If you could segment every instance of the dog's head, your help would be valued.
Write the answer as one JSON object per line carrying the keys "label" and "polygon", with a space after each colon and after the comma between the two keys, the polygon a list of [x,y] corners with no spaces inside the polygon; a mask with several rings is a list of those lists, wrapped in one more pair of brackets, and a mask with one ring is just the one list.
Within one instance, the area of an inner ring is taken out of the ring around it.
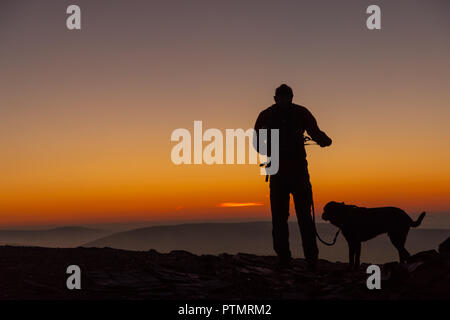
{"label": "dog's head", "polygon": [[323,213],[322,215],[322,219],[326,221],[330,221],[333,225],[340,226],[346,218],[347,204],[346,206],[344,202],[340,202],[330,201],[324,207]]}

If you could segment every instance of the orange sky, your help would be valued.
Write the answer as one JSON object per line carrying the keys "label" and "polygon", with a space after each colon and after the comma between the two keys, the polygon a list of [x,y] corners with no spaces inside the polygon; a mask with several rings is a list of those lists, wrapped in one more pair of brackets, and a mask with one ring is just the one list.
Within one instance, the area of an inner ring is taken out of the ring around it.
{"label": "orange sky", "polygon": [[[124,8],[124,2],[114,2],[105,8],[101,1],[80,3],[84,17],[84,30],[73,32],[64,29],[65,1],[50,1],[41,6],[26,0],[22,3],[4,2],[0,11],[11,13],[0,21],[0,88],[0,165],[2,169],[0,184],[0,226],[61,223],[242,218],[269,217],[268,186],[255,165],[175,166],[170,159],[172,129],[181,128],[193,129],[193,120],[202,120],[205,128],[251,128],[259,112],[272,104],[273,90],[284,81],[294,89],[294,102],[307,106],[316,117],[320,127],[335,141],[330,148],[308,147],[311,179],[317,208],[332,200],[367,206],[394,205],[415,214],[423,211],[446,214],[450,212],[450,106],[449,17],[448,3],[438,1],[423,3],[411,1],[407,11],[400,5],[384,4],[382,31],[367,31],[364,24],[365,1],[349,1],[342,5],[324,1],[329,9],[324,11],[322,6],[304,2],[267,2],[255,7],[256,3],[197,4],[182,8],[174,2],[135,3]],[[262,205],[241,206],[222,203],[250,203]]]}

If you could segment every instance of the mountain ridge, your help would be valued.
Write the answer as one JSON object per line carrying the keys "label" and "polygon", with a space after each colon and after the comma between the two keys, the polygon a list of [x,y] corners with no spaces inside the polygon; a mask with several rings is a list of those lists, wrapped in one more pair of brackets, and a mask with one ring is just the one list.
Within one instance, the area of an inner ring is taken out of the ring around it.
{"label": "mountain ridge", "polygon": [[[128,250],[148,250],[153,249],[163,252],[169,252],[173,250],[185,250],[197,254],[219,254],[225,252],[232,254],[243,252],[259,255],[273,255],[272,249],[271,222],[259,222],[231,223],[205,223],[170,225],[145,227],[116,233],[85,243],[82,247],[109,247]],[[450,236],[450,230],[428,229],[412,229],[406,244],[408,249],[413,253],[430,249],[437,249],[438,244]],[[385,234],[374,239],[363,243],[362,261],[382,263],[397,260],[397,253]],[[341,235],[334,247],[325,246],[319,243],[320,256],[331,261],[345,261],[348,254],[346,242]],[[295,257],[303,257],[299,230],[296,222],[289,222],[291,249]],[[317,223],[317,229],[323,239],[332,239],[337,228],[329,224]]]}
{"label": "mountain ridge", "polygon": [[82,244],[102,237],[111,233],[107,230],[99,229],[75,226],[64,226],[66,227],[61,227],[38,230],[24,230],[18,229],[4,230],[0,230],[0,244],[8,245],[31,246],[58,247],[73,247],[82,245]]}

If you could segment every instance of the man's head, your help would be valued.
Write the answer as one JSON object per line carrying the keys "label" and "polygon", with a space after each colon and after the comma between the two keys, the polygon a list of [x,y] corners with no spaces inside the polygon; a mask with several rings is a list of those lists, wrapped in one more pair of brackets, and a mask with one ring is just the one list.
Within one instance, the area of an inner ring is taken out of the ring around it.
{"label": "man's head", "polygon": [[292,103],[293,96],[293,92],[291,88],[285,84],[283,84],[276,89],[274,99],[277,104],[281,104]]}

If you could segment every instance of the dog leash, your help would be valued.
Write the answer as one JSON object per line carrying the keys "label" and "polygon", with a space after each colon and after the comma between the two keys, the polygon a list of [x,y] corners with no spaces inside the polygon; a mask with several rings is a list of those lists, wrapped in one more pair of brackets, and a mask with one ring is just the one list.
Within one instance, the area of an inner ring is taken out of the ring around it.
{"label": "dog leash", "polygon": [[[315,210],[313,196],[312,189],[312,185],[311,187],[311,200],[312,218],[314,227],[314,231],[316,236],[319,240],[321,242],[325,245],[329,246],[333,246],[336,243],[337,239],[338,236],[341,230],[339,228],[338,231],[336,233],[332,242],[327,242],[322,239],[318,233],[316,226],[315,215]],[[270,166],[270,162],[265,163],[259,165],[262,167],[265,167]],[[265,179],[266,183],[269,179],[269,175],[266,175]]]}
{"label": "dog leash", "polygon": [[333,246],[336,243],[337,239],[338,236],[341,230],[339,228],[338,231],[336,233],[332,242],[327,242],[322,239],[321,238],[317,231],[315,219],[315,212],[313,196],[312,191],[312,185],[311,187],[311,201],[312,215],[312,219],[313,221],[315,234],[319,240],[321,242],[325,245],[329,246]]}
{"label": "dog leash", "polygon": [[[327,242],[322,239],[318,233],[316,226],[315,217],[315,210],[313,196],[312,189],[312,185],[311,188],[311,199],[312,217],[314,226],[315,234],[319,240],[321,242],[325,245],[329,246],[333,246],[336,243],[337,239],[338,236],[341,230],[339,228],[338,231],[336,233],[332,242]],[[312,141],[311,137],[305,135],[304,138],[304,145],[319,145],[316,143],[308,143],[308,141]]]}
{"label": "dog leash", "polygon": [[[327,246],[331,246],[335,245],[338,236],[341,230],[339,228],[336,233],[332,242],[327,242],[322,239],[318,233],[316,226],[315,217],[315,210],[313,196],[312,189],[312,185],[311,187],[311,200],[312,218],[314,227],[314,231],[316,236],[319,240],[321,242],[325,245]],[[308,143],[308,141],[312,141],[311,137],[305,135],[304,138],[304,145],[319,145],[316,143]],[[270,161],[266,162],[259,165],[260,167],[264,167],[266,168],[270,166]],[[270,176],[266,174],[265,179],[266,182],[268,182]]]}

